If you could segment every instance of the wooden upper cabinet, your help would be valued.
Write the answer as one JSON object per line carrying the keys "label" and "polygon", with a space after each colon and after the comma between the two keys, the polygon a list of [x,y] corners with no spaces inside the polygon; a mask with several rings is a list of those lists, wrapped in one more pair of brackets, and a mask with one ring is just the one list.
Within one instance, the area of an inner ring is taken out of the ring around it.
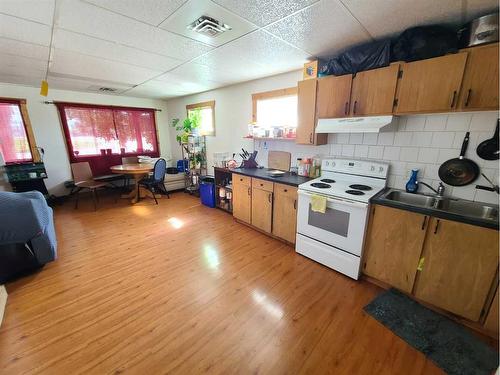
{"label": "wooden upper cabinet", "polygon": [[407,211],[378,205],[372,207],[365,251],[363,261],[363,273],[386,283],[408,293],[412,291],[428,223],[430,217]]}
{"label": "wooden upper cabinet", "polygon": [[359,116],[382,115],[392,114],[398,78],[399,68],[399,64],[393,64],[387,67],[365,71],[357,73],[353,80],[352,87],[350,110],[350,114],[355,117]]}
{"label": "wooden upper cabinet", "polygon": [[456,109],[458,104],[458,98],[464,73],[467,56],[467,51],[455,54],[447,55],[435,58],[407,63],[402,64],[402,76],[399,82],[399,87],[397,93],[397,105],[395,108],[395,114],[415,113],[449,112]]}
{"label": "wooden upper cabinet", "polygon": [[465,51],[469,52],[460,94],[458,107],[462,110],[494,110],[499,108],[499,48],[498,43],[470,48]]}
{"label": "wooden upper cabinet", "polygon": [[499,231],[442,219],[432,218],[422,254],[423,260],[421,270],[417,276],[414,293],[417,298],[473,321],[478,321],[481,316],[497,272],[499,257],[498,251]]}
{"label": "wooden upper cabinet", "polygon": [[250,224],[251,220],[251,178],[249,177],[236,174],[233,174],[232,180],[233,190],[233,216],[237,219]]}
{"label": "wooden upper cabinet", "polygon": [[[272,227],[273,196],[273,183],[263,180],[253,178],[252,181],[252,201],[251,205],[252,217],[251,221],[252,225],[268,233],[271,233]],[[263,186],[259,186],[261,182]]]}
{"label": "wooden upper cabinet", "polygon": [[352,75],[337,76],[330,76],[318,79],[317,100],[317,118],[334,118],[347,117],[349,114],[350,100],[352,79]]}
{"label": "wooden upper cabinet", "polygon": [[298,188],[282,184],[275,183],[274,188],[273,223],[272,229],[272,233],[276,236],[285,240],[291,243],[295,243],[296,234],[297,210],[297,189]]}
{"label": "wooden upper cabinet", "polygon": [[305,144],[309,145],[314,144],[318,145],[327,143],[327,134],[315,134],[316,118],[317,79],[310,79],[298,82],[298,99],[297,118],[296,141],[297,144]]}

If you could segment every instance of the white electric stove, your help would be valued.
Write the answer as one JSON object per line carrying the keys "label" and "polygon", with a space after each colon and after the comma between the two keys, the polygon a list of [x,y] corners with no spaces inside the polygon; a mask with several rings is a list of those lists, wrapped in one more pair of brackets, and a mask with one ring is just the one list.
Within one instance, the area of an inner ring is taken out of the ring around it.
{"label": "white electric stove", "polygon": [[[296,249],[297,252],[355,279],[359,277],[360,265],[367,223],[370,198],[385,188],[388,171],[388,164],[365,160],[335,159],[322,160],[321,177],[299,185]],[[311,209],[311,201],[313,194],[326,198],[326,213],[316,212]]]}

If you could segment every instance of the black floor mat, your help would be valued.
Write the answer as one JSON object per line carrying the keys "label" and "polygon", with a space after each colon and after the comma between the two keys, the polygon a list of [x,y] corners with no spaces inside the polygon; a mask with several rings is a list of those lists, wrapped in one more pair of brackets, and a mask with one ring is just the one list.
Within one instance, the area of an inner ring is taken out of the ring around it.
{"label": "black floor mat", "polygon": [[463,327],[449,319],[427,308],[398,291],[392,289],[379,295],[369,304],[363,308],[366,312],[387,327],[412,346],[423,353],[439,367],[449,374],[464,374],[471,375],[490,374],[497,369],[499,362],[499,357],[498,353],[473,335]]}

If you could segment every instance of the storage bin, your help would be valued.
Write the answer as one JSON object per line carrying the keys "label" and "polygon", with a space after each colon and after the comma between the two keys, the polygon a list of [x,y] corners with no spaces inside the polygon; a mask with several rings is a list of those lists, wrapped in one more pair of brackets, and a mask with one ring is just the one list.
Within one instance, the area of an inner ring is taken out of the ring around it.
{"label": "storage bin", "polygon": [[200,188],[200,197],[202,204],[203,204],[209,207],[214,208],[216,204],[215,203],[215,179],[209,176],[201,177]]}

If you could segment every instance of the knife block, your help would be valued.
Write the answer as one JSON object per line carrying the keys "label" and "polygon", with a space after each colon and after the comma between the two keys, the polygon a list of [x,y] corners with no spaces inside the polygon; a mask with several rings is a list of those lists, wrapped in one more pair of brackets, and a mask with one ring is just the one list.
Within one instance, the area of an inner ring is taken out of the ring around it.
{"label": "knife block", "polygon": [[240,168],[251,169],[259,168],[258,167],[258,165],[256,161],[252,159],[248,159],[250,160],[243,160],[241,165]]}

